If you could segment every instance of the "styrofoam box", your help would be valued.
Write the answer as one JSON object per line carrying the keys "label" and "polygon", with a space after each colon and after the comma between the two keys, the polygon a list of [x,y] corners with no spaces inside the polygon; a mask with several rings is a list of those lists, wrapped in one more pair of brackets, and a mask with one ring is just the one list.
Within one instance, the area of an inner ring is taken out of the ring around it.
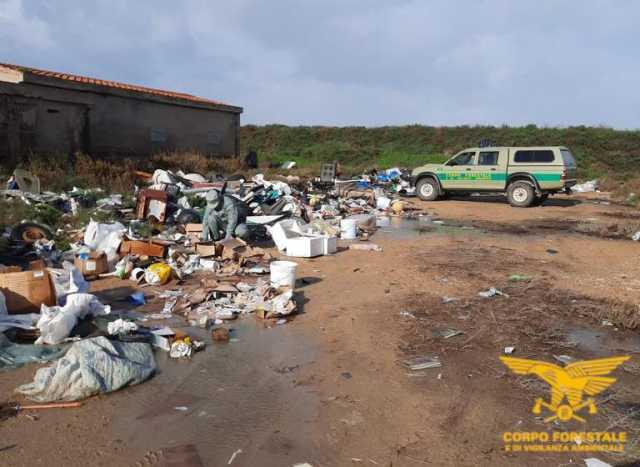
{"label": "styrofoam box", "polygon": [[324,247],[324,237],[300,237],[298,238],[291,238],[287,239],[287,245],[286,252],[287,256],[298,257],[313,257],[323,255]]}
{"label": "styrofoam box", "polygon": [[284,252],[286,249],[288,241],[293,238],[299,237],[301,234],[290,229],[296,228],[297,221],[291,219],[287,219],[277,223],[274,226],[269,228],[269,232],[275,244],[279,251]]}
{"label": "styrofoam box", "polygon": [[326,236],[328,237],[321,237],[323,241],[323,254],[326,255],[336,253],[337,249],[337,237],[330,237]]}

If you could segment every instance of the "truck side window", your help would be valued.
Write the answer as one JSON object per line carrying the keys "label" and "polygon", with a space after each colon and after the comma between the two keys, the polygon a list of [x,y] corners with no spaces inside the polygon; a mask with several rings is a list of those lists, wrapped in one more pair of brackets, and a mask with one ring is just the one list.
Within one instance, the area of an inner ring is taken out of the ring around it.
{"label": "truck side window", "polygon": [[466,152],[458,155],[447,163],[446,165],[450,166],[471,165],[475,164],[474,160],[475,152]]}
{"label": "truck side window", "polygon": [[555,157],[553,151],[549,150],[520,150],[515,152],[514,158],[514,162],[519,163],[547,163],[554,162]]}
{"label": "truck side window", "polygon": [[479,158],[478,165],[484,165],[489,166],[498,165],[498,161],[499,153],[498,151],[488,151],[484,152],[479,152]]}

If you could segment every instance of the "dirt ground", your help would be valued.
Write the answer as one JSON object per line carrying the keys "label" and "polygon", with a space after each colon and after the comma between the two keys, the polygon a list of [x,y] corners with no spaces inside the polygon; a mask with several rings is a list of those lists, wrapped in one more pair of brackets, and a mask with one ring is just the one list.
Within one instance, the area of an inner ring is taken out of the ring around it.
{"label": "dirt ground", "polygon": [[[422,228],[415,222],[392,219],[372,238],[384,252],[342,250],[332,256],[299,261],[298,292],[303,311],[285,325],[275,326],[247,316],[232,324],[234,342],[215,345],[204,330],[190,330],[209,344],[189,361],[171,361],[161,351],[157,355],[160,372],[145,384],[90,399],[80,408],[18,415],[0,421],[0,465],[211,466],[290,466],[306,462],[313,466],[582,466],[584,457],[596,457],[617,466],[640,465],[640,376],[639,244],[627,238],[640,227],[638,211],[612,204],[601,195],[551,199],[543,207],[513,209],[500,198],[457,199],[415,204],[445,222],[441,226]],[[530,411],[536,397],[549,398],[549,386],[533,377],[517,377],[498,360],[508,346],[516,348],[512,356],[556,363],[554,356],[567,355],[579,360],[626,354],[632,358],[613,373],[619,381],[596,397],[598,412],[585,422],[547,423]],[[515,453],[503,451],[504,431],[541,431],[549,429],[583,431],[627,431],[629,439],[625,453]],[[0,393],[8,400],[18,400],[12,389],[32,379],[35,364],[0,376]],[[93,284],[113,303],[130,293],[130,287],[114,281]],[[437,356],[442,366],[413,372],[401,363],[414,356]],[[507,295],[483,299],[477,294],[494,286]],[[162,307],[160,299],[151,301],[144,312]],[[511,275],[529,276],[523,280],[509,281]],[[450,330],[461,331],[457,336],[445,337]],[[185,326],[178,317],[171,326]]]}

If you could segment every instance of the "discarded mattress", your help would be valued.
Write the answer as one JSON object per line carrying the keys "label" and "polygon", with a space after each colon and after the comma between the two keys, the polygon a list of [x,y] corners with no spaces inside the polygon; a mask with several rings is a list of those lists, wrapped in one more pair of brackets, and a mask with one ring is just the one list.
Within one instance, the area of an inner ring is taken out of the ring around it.
{"label": "discarded mattress", "polygon": [[49,367],[39,369],[36,373],[33,382],[19,387],[15,391],[36,402],[73,401],[81,400],[97,394],[113,392],[129,385],[139,384],[152,376],[157,369],[150,344],[134,342],[130,343],[113,341],[101,336],[74,343],[62,358]]}

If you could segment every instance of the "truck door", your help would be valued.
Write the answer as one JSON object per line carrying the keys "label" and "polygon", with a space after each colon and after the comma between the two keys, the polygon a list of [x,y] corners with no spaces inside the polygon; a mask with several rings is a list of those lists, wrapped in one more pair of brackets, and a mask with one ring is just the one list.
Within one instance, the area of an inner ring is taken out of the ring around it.
{"label": "truck door", "polygon": [[504,149],[487,148],[486,150],[480,149],[478,156],[477,172],[480,183],[478,187],[487,190],[502,190],[505,188],[507,167],[508,151]]}
{"label": "truck door", "polygon": [[438,175],[445,190],[450,189],[473,189],[475,185],[474,174],[475,176],[477,151],[473,150],[468,150],[458,154],[445,163]]}

